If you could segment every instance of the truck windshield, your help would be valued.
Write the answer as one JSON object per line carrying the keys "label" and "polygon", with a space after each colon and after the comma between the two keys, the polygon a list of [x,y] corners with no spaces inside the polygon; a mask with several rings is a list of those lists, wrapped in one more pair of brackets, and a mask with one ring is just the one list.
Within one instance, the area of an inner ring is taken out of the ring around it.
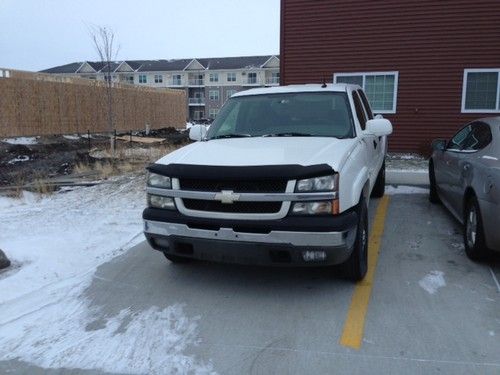
{"label": "truck windshield", "polygon": [[231,98],[223,107],[208,131],[207,139],[230,138],[234,137],[283,136],[312,136],[346,138],[354,137],[354,128],[347,98],[346,93],[327,92],[325,93],[294,93],[245,96]]}

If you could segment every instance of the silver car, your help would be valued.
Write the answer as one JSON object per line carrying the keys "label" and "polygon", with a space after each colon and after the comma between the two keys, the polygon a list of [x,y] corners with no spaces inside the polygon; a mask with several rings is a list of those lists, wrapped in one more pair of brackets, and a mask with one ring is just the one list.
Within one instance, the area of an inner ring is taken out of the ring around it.
{"label": "silver car", "polygon": [[464,229],[464,243],[467,256],[473,260],[483,259],[493,251],[500,251],[500,117],[492,117],[474,121],[468,124],[456,133],[451,140],[435,140],[432,145],[433,151],[429,164],[430,194],[429,198],[431,202],[436,203],[442,202],[463,225]]}

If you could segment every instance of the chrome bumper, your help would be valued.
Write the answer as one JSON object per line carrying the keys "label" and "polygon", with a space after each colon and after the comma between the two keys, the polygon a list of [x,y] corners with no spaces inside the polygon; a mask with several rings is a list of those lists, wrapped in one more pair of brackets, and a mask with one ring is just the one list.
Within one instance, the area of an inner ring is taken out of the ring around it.
{"label": "chrome bumper", "polygon": [[190,228],[184,224],[159,222],[156,221],[144,220],[144,232],[155,235],[166,236],[188,237],[202,239],[256,243],[290,245],[300,247],[308,246],[315,247],[352,247],[356,236],[356,227],[350,228],[344,231],[330,232],[309,232],[287,231],[271,231],[268,233],[259,233],[237,232],[230,228],[222,228],[218,230],[210,230]]}

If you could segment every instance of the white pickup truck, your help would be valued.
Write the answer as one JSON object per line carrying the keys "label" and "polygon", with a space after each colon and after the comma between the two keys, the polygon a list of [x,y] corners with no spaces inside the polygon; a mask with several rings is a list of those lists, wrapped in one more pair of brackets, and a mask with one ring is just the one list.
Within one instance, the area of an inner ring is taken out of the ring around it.
{"label": "white pickup truck", "polygon": [[249,264],[315,266],[341,264],[347,277],[353,280],[361,280],[367,272],[368,204],[370,196],[381,197],[384,193],[387,137],[392,131],[392,124],[384,118],[374,118],[367,99],[360,86],[341,84],[330,85],[310,84],[253,89],[235,94],[225,104],[208,131],[201,125],[190,128],[190,138],[199,141],[171,153],[149,166],[147,189],[148,206],[143,213],[145,235],[152,248],[162,251],[171,262],[181,262],[193,259]]}

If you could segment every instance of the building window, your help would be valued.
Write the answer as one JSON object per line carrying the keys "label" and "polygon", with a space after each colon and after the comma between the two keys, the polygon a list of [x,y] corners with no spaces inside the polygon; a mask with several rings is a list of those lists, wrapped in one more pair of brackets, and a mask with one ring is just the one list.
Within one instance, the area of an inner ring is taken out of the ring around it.
{"label": "building window", "polygon": [[209,93],[209,99],[212,101],[218,101],[219,99],[219,90],[210,90]]}
{"label": "building window", "polygon": [[203,111],[197,110],[198,111],[194,111],[193,115],[193,119],[196,120],[201,120],[203,118],[204,114],[204,112]]}
{"label": "building window", "polygon": [[491,113],[500,112],[500,69],[466,69],[464,72],[463,84],[462,103],[462,112],[479,113]]}
{"label": "building window", "polygon": [[157,83],[163,83],[163,75],[154,75],[154,82]]}
{"label": "building window", "polygon": [[254,73],[248,73],[248,81],[246,81],[250,84],[256,84],[257,82],[257,73],[253,72]]}
{"label": "building window", "polygon": [[370,72],[366,73],[338,73],[334,75],[334,83],[340,83],[357,84],[363,88],[367,96],[373,111],[379,113],[396,113],[397,90],[398,82],[398,72]]}
{"label": "building window", "polygon": [[180,86],[181,84],[181,82],[182,78],[180,74],[176,74],[178,75],[173,75],[172,78],[172,85],[175,85]]}
{"label": "building window", "polygon": [[139,83],[147,83],[147,75],[139,75]]}
{"label": "building window", "polygon": [[234,90],[230,89],[232,90],[227,90],[226,93],[226,100],[228,99],[238,91],[236,90]]}
{"label": "building window", "polygon": [[215,119],[215,118],[219,111],[219,109],[214,108],[210,108],[212,109],[209,109],[209,118],[211,119]]}
{"label": "building window", "polygon": [[280,73],[278,72],[273,72],[271,73],[270,82],[267,83],[274,84],[279,84],[280,78]]}
{"label": "building window", "polygon": [[227,81],[230,82],[236,82],[236,73],[232,72],[231,73],[227,73]]}
{"label": "building window", "polygon": [[209,82],[218,82],[219,80],[218,73],[210,73],[209,76]]}

